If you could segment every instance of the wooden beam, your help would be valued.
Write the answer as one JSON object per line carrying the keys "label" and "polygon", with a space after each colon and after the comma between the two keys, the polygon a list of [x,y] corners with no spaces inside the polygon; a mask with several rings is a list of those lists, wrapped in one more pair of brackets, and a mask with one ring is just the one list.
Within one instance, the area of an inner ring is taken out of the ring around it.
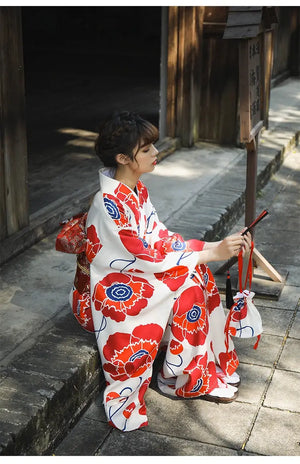
{"label": "wooden beam", "polygon": [[183,146],[192,146],[191,127],[191,103],[192,81],[192,69],[193,65],[192,50],[192,45],[194,37],[194,26],[193,7],[179,7],[179,32],[178,55],[178,69],[177,92],[177,108],[176,135],[180,136]]}
{"label": "wooden beam", "polygon": [[1,160],[1,188],[0,194],[5,196],[1,201],[1,221],[6,225],[1,225],[1,239],[12,234],[26,226],[29,222],[28,207],[27,164],[27,147],[25,123],[25,100],[23,54],[21,12],[21,7],[0,7],[0,102],[1,138],[0,142]]}
{"label": "wooden beam", "polygon": [[203,22],[205,10],[205,7],[194,7],[195,23],[194,33],[193,48],[194,51],[193,56],[192,85],[191,103],[192,107],[192,125],[191,129],[192,135],[192,142],[198,141],[200,137],[199,133],[200,131],[201,111],[201,78],[203,58]]}
{"label": "wooden beam", "polygon": [[[251,142],[246,144],[247,150],[247,165],[246,180],[245,203],[245,225],[246,227],[253,222],[256,216],[256,196],[257,174],[257,160],[258,138],[258,134]],[[252,237],[254,237],[254,229],[252,232]]]}
{"label": "wooden beam", "polygon": [[176,135],[180,137],[184,146],[192,146],[194,141],[198,139],[199,133],[200,103],[201,66],[202,56],[202,35],[203,27],[204,7],[179,7],[178,38],[178,69],[177,88]]}
{"label": "wooden beam", "polygon": [[178,40],[178,6],[168,6],[168,47],[167,70],[167,98],[166,121],[166,135],[173,138],[176,136],[176,109],[177,87],[177,80]]}

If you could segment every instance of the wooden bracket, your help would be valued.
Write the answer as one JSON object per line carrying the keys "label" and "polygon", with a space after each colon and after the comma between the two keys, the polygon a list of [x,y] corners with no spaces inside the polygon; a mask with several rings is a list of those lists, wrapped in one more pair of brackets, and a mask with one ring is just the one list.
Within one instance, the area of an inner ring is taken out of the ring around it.
{"label": "wooden bracket", "polygon": [[[277,272],[274,268],[263,256],[254,246],[253,255],[253,261],[255,267],[259,267],[275,282],[283,283],[284,281],[283,277]],[[237,257],[233,257],[230,259],[215,271],[215,274],[223,274],[233,265],[238,261]],[[243,267],[243,273],[242,280],[244,283],[245,275]]]}
{"label": "wooden bracket", "polygon": [[253,260],[256,266],[262,268],[273,281],[282,283],[283,282],[283,278],[282,277],[274,268],[262,255],[256,248],[254,248],[253,253]]}

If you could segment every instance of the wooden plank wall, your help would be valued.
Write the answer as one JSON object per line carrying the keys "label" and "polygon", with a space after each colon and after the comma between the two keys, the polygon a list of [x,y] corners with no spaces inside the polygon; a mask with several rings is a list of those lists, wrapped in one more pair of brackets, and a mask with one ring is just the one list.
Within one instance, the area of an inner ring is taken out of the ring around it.
{"label": "wooden plank wall", "polygon": [[[183,146],[191,146],[196,140],[202,140],[227,144],[236,144],[238,135],[237,118],[238,88],[238,46],[235,41],[203,37],[203,21],[209,22],[211,10],[206,7],[169,7],[168,36],[168,77],[167,100],[167,136],[172,137],[179,137]],[[227,9],[222,8],[219,15],[223,21],[223,28]],[[212,15],[215,22],[216,9],[214,7]]]}
{"label": "wooden plank wall", "polygon": [[264,92],[263,111],[264,128],[268,129],[269,117],[270,96],[271,84],[271,77],[273,65],[273,60],[274,52],[273,54],[274,46],[274,31],[267,31],[264,35],[263,45],[264,47],[264,71],[265,75],[264,84]]}
{"label": "wooden plank wall", "polygon": [[0,179],[1,183],[0,192],[0,218],[1,222],[0,233],[0,240],[28,225],[28,200],[27,177],[27,147],[25,123],[25,100],[22,38],[21,7],[0,7],[0,120],[1,124],[0,141]]}
{"label": "wooden plank wall", "polygon": [[278,17],[278,25],[275,29],[274,34],[274,62],[272,76],[273,80],[277,79],[281,76],[285,78],[292,74],[298,74],[299,70],[299,38],[300,34],[299,30],[300,26],[299,21],[299,7],[288,6],[288,7],[277,7]]}
{"label": "wooden plank wall", "polygon": [[200,100],[201,104],[200,109],[201,115],[200,119],[199,136],[201,140],[228,145],[236,145],[238,138],[237,108],[238,106],[238,41],[209,38],[204,40],[203,45],[203,64],[201,78],[201,96]]}
{"label": "wooden plank wall", "polygon": [[178,48],[178,16],[179,7],[176,6],[168,8],[169,17],[168,18],[168,59],[167,70],[168,74],[167,93],[167,99],[166,130],[168,136],[174,138],[176,135],[176,109],[177,87],[177,70]]}
{"label": "wooden plank wall", "polygon": [[195,141],[199,138],[198,133],[200,104],[201,66],[202,62],[201,58],[202,48],[202,30],[204,7],[169,7],[168,53],[168,79],[167,102],[167,134],[171,137],[179,137],[183,146],[192,146]]}

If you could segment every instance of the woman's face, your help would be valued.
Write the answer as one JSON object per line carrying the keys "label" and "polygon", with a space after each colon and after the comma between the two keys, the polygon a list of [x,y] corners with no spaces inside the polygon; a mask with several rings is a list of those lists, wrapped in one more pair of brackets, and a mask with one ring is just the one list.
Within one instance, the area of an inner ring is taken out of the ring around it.
{"label": "woman's face", "polygon": [[149,145],[142,146],[139,150],[134,157],[133,161],[130,161],[129,165],[132,170],[135,174],[141,175],[145,173],[152,172],[154,169],[157,162],[157,157],[158,151],[153,144],[147,144]]}

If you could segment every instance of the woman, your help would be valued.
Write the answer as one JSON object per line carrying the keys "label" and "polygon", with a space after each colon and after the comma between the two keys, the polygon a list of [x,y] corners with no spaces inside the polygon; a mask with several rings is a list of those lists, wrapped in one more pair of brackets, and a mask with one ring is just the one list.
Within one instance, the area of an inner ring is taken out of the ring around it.
{"label": "woman", "polygon": [[91,300],[93,321],[103,369],[107,383],[104,394],[104,406],[110,424],[124,431],[134,430],[148,424],[144,396],[151,379],[153,362],[159,348],[165,347],[166,353],[163,366],[158,376],[158,386],[164,394],[179,398],[196,398],[219,402],[232,402],[237,397],[237,388],[231,384],[239,384],[239,376],[235,371],[239,363],[231,339],[227,343],[224,335],[225,315],[213,277],[206,263],[237,256],[241,248],[249,249],[250,236],[232,235],[219,242],[208,243],[197,240],[184,241],[180,235],[169,231],[159,220],[145,186],[139,179],[142,174],[153,171],[157,162],[157,151],[153,144],[158,138],[158,130],[151,124],[134,113],[122,112],[115,115],[103,124],[96,142],[96,152],[106,167],[100,171],[100,190],[95,196],[87,217],[87,241],[86,254],[90,263],[91,283]]}

